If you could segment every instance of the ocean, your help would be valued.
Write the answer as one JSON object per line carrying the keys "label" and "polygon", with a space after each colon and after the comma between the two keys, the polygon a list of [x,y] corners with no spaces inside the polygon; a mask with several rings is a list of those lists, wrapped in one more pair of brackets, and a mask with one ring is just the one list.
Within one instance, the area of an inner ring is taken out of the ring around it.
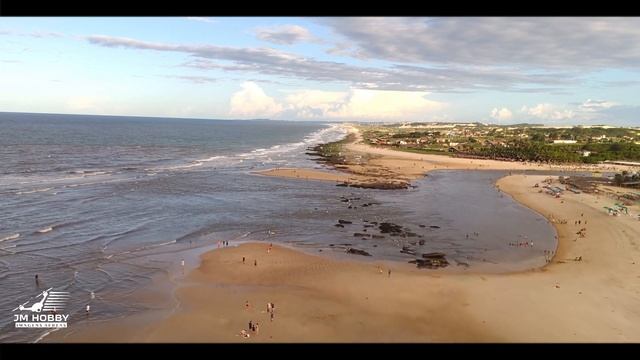
{"label": "ocean", "polygon": [[[408,261],[415,257],[398,251],[415,239],[389,237],[373,239],[354,236],[354,232],[373,231],[366,223],[388,221],[401,225],[421,236],[422,244],[416,246],[421,252],[445,251],[453,263],[446,271],[508,271],[528,269],[544,264],[543,249],[555,249],[554,230],[545,219],[497,191],[493,184],[505,172],[437,171],[414,183],[416,188],[392,191],[336,187],[333,183],[295,180],[255,175],[255,171],[276,167],[324,168],[304,152],[311,146],[344,138],[347,129],[335,123],[258,120],[245,121],[14,113],[0,113],[0,289],[0,342],[36,341],[46,332],[41,329],[14,329],[12,310],[36,296],[44,287],[71,292],[67,310],[76,321],[98,321],[143,310],[145,305],[122,300],[151,281],[155,274],[166,272],[184,257],[184,252],[215,248],[218,241],[227,240],[233,245],[243,241],[265,241],[281,243],[312,252],[361,258],[344,254],[344,249],[351,246],[371,252],[373,259]],[[525,238],[536,243],[533,249],[515,249],[507,243]],[[92,320],[84,320],[81,316],[87,303],[92,303]],[[350,220],[352,224],[336,227],[337,219]],[[512,224],[508,226],[491,226],[498,223]]]}

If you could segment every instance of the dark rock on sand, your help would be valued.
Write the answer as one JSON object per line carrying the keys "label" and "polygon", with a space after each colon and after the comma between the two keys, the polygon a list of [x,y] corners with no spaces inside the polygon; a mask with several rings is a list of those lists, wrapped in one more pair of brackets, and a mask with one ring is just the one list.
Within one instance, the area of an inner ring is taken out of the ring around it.
{"label": "dark rock on sand", "polygon": [[344,225],[340,224],[335,224],[334,226],[342,228],[344,228]]}
{"label": "dark rock on sand", "polygon": [[439,229],[440,227],[441,226],[431,225],[433,226],[429,226],[430,228]]}
{"label": "dark rock on sand", "polygon": [[354,233],[353,236],[356,237],[371,237],[371,234],[359,233]]}
{"label": "dark rock on sand", "polygon": [[373,238],[380,239],[382,238],[385,238],[385,236],[381,235],[374,234],[370,236]]}
{"label": "dark rock on sand", "polygon": [[350,221],[339,219],[338,222],[340,224],[352,224],[352,222]]}
{"label": "dark rock on sand", "polygon": [[[437,269],[438,268],[446,267],[450,264],[444,257],[431,257],[423,259],[416,259],[408,262],[416,264],[417,268]],[[423,254],[423,256],[429,254]]]}
{"label": "dark rock on sand", "polygon": [[413,249],[407,246],[403,246],[401,251],[399,252],[411,255],[416,255],[416,251]]}
{"label": "dark rock on sand", "polygon": [[392,223],[382,222],[384,223],[380,223],[379,228],[381,233],[400,233],[403,231],[401,226]]}
{"label": "dark rock on sand", "polygon": [[424,228],[426,227],[426,225],[420,224],[419,227]]}
{"label": "dark rock on sand", "polygon": [[351,248],[349,248],[346,252],[350,254],[353,254],[366,256],[370,256],[372,255],[363,250]]}
{"label": "dark rock on sand", "polygon": [[381,182],[375,181],[377,182],[371,182],[355,183],[351,185],[352,187],[370,189],[392,190],[397,189],[406,189],[410,186],[408,183],[400,182]]}
{"label": "dark rock on sand", "polygon": [[433,253],[428,253],[422,254],[423,259],[424,258],[431,259],[444,259],[446,255],[446,254],[439,252],[431,252]]}
{"label": "dark rock on sand", "polygon": [[425,244],[425,240],[419,240],[419,245],[424,245]]}

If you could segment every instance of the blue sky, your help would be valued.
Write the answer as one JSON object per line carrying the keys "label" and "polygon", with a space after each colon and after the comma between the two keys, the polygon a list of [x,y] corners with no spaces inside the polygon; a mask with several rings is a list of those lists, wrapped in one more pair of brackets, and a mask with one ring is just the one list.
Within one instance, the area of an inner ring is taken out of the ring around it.
{"label": "blue sky", "polygon": [[1,17],[0,22],[0,111],[69,113],[235,119],[262,118],[297,120],[389,121],[477,121],[499,123],[530,122],[552,124],[615,124],[640,126],[640,18],[259,18],[202,18],[155,17],[137,18],[11,18]]}

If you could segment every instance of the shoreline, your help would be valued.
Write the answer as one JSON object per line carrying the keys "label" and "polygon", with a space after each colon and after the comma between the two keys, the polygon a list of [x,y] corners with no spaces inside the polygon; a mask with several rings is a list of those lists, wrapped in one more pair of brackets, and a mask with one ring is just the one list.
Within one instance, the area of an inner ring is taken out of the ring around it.
{"label": "shoreline", "polygon": [[[267,252],[268,243],[250,243],[208,252],[202,255],[200,265],[187,275],[176,290],[180,310],[167,317],[89,326],[66,339],[56,332],[45,338],[45,342],[92,342],[99,341],[154,342],[453,342],[461,341],[476,342],[640,341],[640,248],[635,239],[640,238],[640,222],[630,217],[611,217],[601,210],[603,200],[589,194],[568,194],[560,200],[539,192],[532,185],[549,177],[540,175],[510,175],[497,180],[500,188],[520,203],[545,216],[571,220],[564,224],[554,223],[558,237],[558,249],[550,264],[539,269],[507,274],[453,274],[433,273],[383,261],[337,260],[275,245],[272,251]],[[237,336],[250,320],[261,322],[260,332],[247,339]],[[582,218],[589,220],[585,237],[576,236],[575,220]],[[270,321],[265,308],[267,302],[274,302],[278,308],[274,322]],[[243,307],[247,299],[253,305],[249,311]],[[252,263],[241,264],[242,255]],[[378,264],[385,269],[379,274]]]}
{"label": "shoreline", "polygon": [[348,136],[353,135],[353,141],[342,144],[343,156],[346,161],[341,164],[331,164],[330,169],[323,170],[304,168],[278,168],[252,172],[258,175],[300,179],[339,182],[338,186],[345,186],[384,189],[404,189],[410,187],[413,180],[426,176],[432,170],[463,170],[548,171],[586,172],[599,171],[614,171],[629,170],[629,166],[623,166],[607,164],[606,168],[602,165],[587,165],[551,164],[547,165],[524,162],[469,158],[402,151],[365,144],[358,128],[352,125],[348,125]]}
{"label": "shoreline", "polygon": [[[495,185],[513,199],[551,222],[557,235],[557,246],[549,262],[540,268],[507,273],[448,273],[418,269],[406,263],[372,259],[343,259],[276,244],[269,252],[267,242],[245,242],[238,246],[208,251],[200,255],[200,264],[177,282],[171,293],[178,305],[170,312],[155,310],[100,324],[83,323],[73,333],[55,332],[45,338],[44,342],[458,342],[640,341],[640,300],[639,271],[640,250],[634,239],[640,238],[640,223],[630,217],[614,218],[604,213],[596,195],[569,193],[559,200],[539,191],[532,185],[556,176],[511,174],[497,180]],[[540,170],[540,166],[490,160],[458,159],[452,163],[438,155],[407,153],[355,143],[345,145],[354,157],[366,158],[366,162],[337,167],[340,171],[293,168],[278,168],[252,174],[362,185],[378,180],[380,167],[388,171],[385,181],[411,181],[433,170]],[[589,225],[586,237],[576,236],[577,220],[587,213]],[[277,317],[272,323],[264,305],[273,301],[278,307]],[[249,320],[261,322],[261,331],[256,334],[248,330]],[[240,337],[241,329],[247,329],[251,337]],[[518,165],[526,168],[514,169],[504,165]],[[245,300],[251,303],[249,310],[244,307]],[[560,224],[553,219],[568,220]],[[242,265],[242,256],[249,260]]]}

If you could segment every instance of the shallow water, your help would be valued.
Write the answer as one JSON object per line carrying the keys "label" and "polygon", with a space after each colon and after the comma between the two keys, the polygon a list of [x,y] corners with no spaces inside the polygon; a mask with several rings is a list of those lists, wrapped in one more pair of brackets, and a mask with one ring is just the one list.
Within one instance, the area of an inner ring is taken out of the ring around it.
{"label": "shallow water", "polygon": [[[230,121],[18,114],[0,114],[0,239],[0,314],[0,341],[33,341],[44,333],[39,329],[13,329],[12,310],[47,287],[71,292],[71,323],[83,320],[84,305],[92,303],[92,322],[143,310],[146,304],[126,301],[129,295],[152,280],[153,276],[176,266],[187,250],[197,253],[222,240],[239,241],[260,240],[286,243],[309,251],[346,256],[343,248],[351,246],[371,252],[373,258],[406,261],[416,257],[399,253],[402,246],[419,238],[389,237],[365,240],[353,236],[354,232],[378,233],[374,227],[365,228],[363,220],[395,222],[422,236],[425,245],[417,246],[419,253],[442,250],[453,264],[444,271],[508,271],[526,269],[545,264],[541,250],[555,248],[554,230],[543,218],[496,191],[493,183],[505,172],[439,171],[415,182],[415,189],[390,191],[336,187],[333,183],[283,179],[252,174],[255,170],[280,166],[320,167],[303,153],[308,146],[337,139],[345,135],[344,127],[315,123],[260,121],[238,122]],[[507,243],[525,237],[535,245],[530,248],[510,248]],[[340,218],[354,223],[341,228],[334,226]],[[351,202],[351,210],[341,197],[360,198]],[[33,281],[36,273],[41,277],[38,285]],[[476,231],[479,235],[465,238]]]}

